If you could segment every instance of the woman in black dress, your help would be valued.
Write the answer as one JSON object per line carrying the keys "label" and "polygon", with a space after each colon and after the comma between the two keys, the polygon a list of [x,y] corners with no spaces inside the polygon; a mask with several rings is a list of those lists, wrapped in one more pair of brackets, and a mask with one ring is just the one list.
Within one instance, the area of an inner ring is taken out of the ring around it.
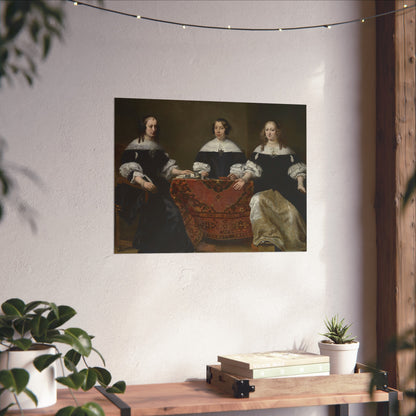
{"label": "woman in black dress", "polygon": [[240,148],[232,141],[227,137],[232,128],[226,119],[220,118],[215,120],[212,126],[212,131],[215,137],[206,143],[199,151],[193,165],[193,170],[201,175],[201,178],[206,178],[215,179],[228,177],[229,179],[234,180],[240,177],[244,174],[244,165],[246,161],[246,157]]}
{"label": "woman in black dress", "polygon": [[254,194],[250,202],[250,216],[253,232],[253,245],[273,245],[277,251],[306,251],[306,190],[305,186],[306,170],[306,165],[299,161],[294,151],[287,146],[283,140],[279,123],[275,121],[267,121],[261,133],[262,143],[254,149],[250,159],[246,162],[245,173],[242,178],[235,180],[234,189],[241,189],[249,179],[254,179]]}
{"label": "woman in black dress", "polygon": [[146,253],[181,252],[193,252],[194,248],[186,232],[179,210],[170,196],[170,180],[177,175],[193,173],[189,170],[180,170],[176,164],[158,143],[158,123],[156,117],[149,115],[142,120],[139,137],[133,140],[127,147],[122,156],[120,174],[131,182],[139,185],[141,189],[133,202],[137,208],[139,216],[139,224],[134,238],[133,245],[139,252]]}

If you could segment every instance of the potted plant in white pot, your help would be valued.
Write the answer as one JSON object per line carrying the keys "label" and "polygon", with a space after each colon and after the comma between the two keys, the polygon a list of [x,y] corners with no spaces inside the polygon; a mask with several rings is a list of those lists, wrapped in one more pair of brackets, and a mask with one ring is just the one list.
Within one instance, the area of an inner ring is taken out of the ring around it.
{"label": "potted plant in white pot", "polygon": [[[1,305],[0,320],[0,416],[4,415],[12,405],[17,405],[21,411],[32,408],[50,406],[56,402],[57,392],[57,382],[73,390],[90,390],[98,383],[112,393],[122,393],[125,389],[125,383],[121,380],[110,387],[111,373],[105,368],[96,366],[92,367],[88,365],[87,360],[93,350],[99,356],[105,366],[104,358],[92,345],[92,336],[82,329],[73,327],[61,328],[77,313],[72,307],[64,305],[58,306],[52,302],[36,301],[26,303],[20,299],[14,298],[8,300]],[[68,416],[74,413],[82,415],[90,414],[105,415],[102,409],[97,403],[88,403],[79,407],[74,397],[76,407],[70,406],[60,410],[59,415]],[[62,375],[57,378],[55,364],[60,361]],[[60,349],[63,345],[68,351],[63,355]],[[77,368],[82,362],[83,366],[81,370]]]}
{"label": "potted plant in white pot", "polygon": [[321,335],[325,336],[327,339],[323,340],[318,343],[321,355],[325,355],[330,357],[330,374],[350,374],[354,373],[358,354],[359,344],[355,336],[351,336],[348,331],[352,324],[345,324],[343,319],[339,319],[338,314],[329,319],[324,320],[327,332]]}

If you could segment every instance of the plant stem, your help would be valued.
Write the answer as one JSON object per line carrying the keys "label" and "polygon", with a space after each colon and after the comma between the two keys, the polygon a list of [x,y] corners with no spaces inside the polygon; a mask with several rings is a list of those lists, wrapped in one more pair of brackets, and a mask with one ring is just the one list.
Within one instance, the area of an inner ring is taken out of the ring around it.
{"label": "plant stem", "polygon": [[20,412],[21,415],[23,416],[24,414],[23,408],[21,406],[17,396],[16,393],[13,393],[14,398],[16,403],[19,408]]}
{"label": "plant stem", "polygon": [[[72,390],[70,387],[67,387],[71,395],[71,396],[75,403],[78,408],[79,404]],[[65,376],[65,372],[64,367],[62,355],[61,355],[59,359],[59,360],[61,367],[62,375]],[[60,353],[59,349],[55,346],[54,347],[58,353]]]}

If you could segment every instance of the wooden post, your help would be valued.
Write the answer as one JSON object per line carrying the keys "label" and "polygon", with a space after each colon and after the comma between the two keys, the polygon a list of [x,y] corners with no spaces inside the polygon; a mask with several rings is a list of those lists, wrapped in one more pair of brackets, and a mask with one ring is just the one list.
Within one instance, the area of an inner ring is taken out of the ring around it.
{"label": "wooden post", "polygon": [[[416,12],[414,7],[415,1],[394,0],[389,1],[376,1],[376,14],[404,8],[406,3],[410,9],[377,19],[377,130],[376,153],[376,198],[375,202],[376,214],[378,286],[377,297],[377,348],[381,366],[389,372],[389,384],[403,390],[415,387],[415,379],[408,379],[409,371],[414,368],[416,355],[414,350],[407,353],[388,353],[387,348],[388,342],[416,325],[415,291],[416,269],[416,218],[415,194],[403,208],[403,198],[408,180],[416,169],[416,153],[415,132],[416,128],[415,107],[415,24]],[[414,407],[414,403],[404,401],[402,408],[403,414],[408,414]]]}

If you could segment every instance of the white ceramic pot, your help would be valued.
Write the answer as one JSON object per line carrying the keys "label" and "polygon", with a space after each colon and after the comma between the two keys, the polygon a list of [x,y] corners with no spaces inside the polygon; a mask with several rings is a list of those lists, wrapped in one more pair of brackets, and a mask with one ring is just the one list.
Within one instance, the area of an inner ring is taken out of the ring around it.
{"label": "white ceramic pot", "polygon": [[[29,372],[29,382],[26,388],[32,391],[36,396],[38,400],[38,406],[23,392],[18,395],[18,399],[20,404],[23,409],[30,409],[46,407],[55,404],[57,400],[57,384],[55,379],[56,373],[56,368],[55,363],[40,372],[33,366],[33,360],[38,356],[45,354],[56,354],[55,348],[45,345],[36,345],[35,348],[25,351],[5,351],[0,354],[0,369],[22,368]],[[0,395],[0,408],[4,408],[11,403],[16,403],[13,396],[10,392],[6,391]],[[17,406],[13,406],[10,410],[17,410]]]}
{"label": "white ceramic pot", "polygon": [[330,374],[352,374],[354,373],[357,360],[357,356],[359,347],[359,342],[348,343],[344,344],[336,344],[324,342],[320,342],[318,343],[321,355],[330,356]]}

